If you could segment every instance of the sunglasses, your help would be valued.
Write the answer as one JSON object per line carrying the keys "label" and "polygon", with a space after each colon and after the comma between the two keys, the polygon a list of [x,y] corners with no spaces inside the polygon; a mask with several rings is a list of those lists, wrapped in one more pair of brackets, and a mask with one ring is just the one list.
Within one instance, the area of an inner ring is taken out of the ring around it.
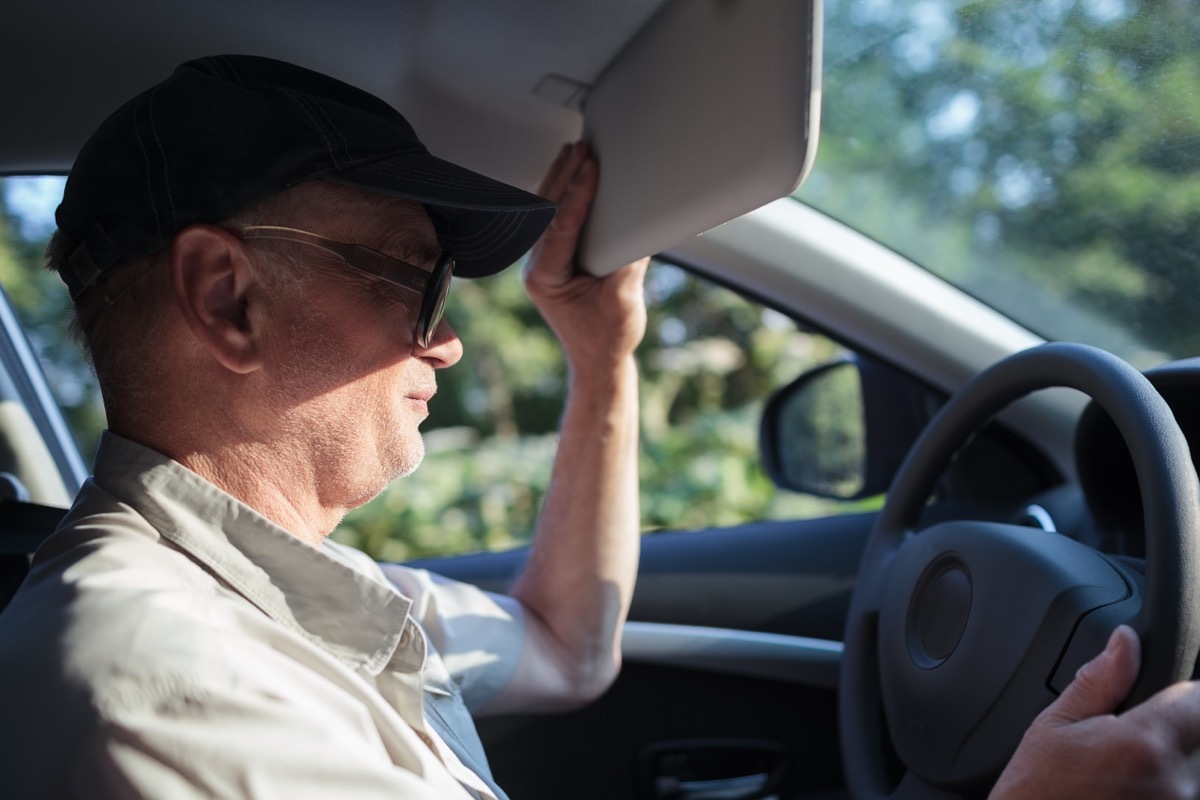
{"label": "sunglasses", "polygon": [[244,240],[261,239],[289,241],[318,247],[338,257],[350,266],[402,288],[422,295],[420,310],[414,329],[414,339],[419,347],[427,349],[431,338],[442,318],[454,268],[454,259],[448,254],[442,254],[431,272],[361,245],[338,242],[307,231],[277,226],[245,226],[234,229]]}

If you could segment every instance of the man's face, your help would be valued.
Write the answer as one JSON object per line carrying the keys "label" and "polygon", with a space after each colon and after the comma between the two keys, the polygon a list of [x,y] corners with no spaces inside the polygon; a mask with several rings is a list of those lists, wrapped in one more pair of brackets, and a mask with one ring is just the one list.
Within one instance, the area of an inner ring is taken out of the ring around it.
{"label": "man's face", "polygon": [[[363,273],[311,247],[297,245],[290,252],[301,261],[302,283],[272,300],[273,312],[267,347],[273,409],[292,440],[303,443],[318,478],[319,499],[327,506],[355,507],[372,498],[396,478],[414,471],[424,456],[424,446],[418,427],[428,414],[427,405],[436,390],[435,370],[454,364],[462,355],[461,343],[444,322],[434,334],[427,349],[415,343],[414,332],[421,296]],[[370,198],[361,203],[337,203],[295,226],[341,241],[361,244],[431,271],[438,257],[435,230],[419,204]]]}

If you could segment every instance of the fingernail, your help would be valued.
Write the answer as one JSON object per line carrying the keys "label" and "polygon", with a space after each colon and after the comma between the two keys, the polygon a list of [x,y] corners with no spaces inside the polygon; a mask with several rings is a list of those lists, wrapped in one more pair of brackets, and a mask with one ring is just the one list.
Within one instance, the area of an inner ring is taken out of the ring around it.
{"label": "fingernail", "polygon": [[1124,637],[1121,632],[1121,629],[1126,626],[1120,625],[1111,632],[1103,651],[1096,656],[1094,660],[1098,659],[1102,656],[1111,656],[1119,652],[1119,650],[1126,646]]}
{"label": "fingernail", "polygon": [[1119,646],[1119,629],[1123,626],[1119,626],[1110,633],[1110,635],[1103,650],[1077,669],[1074,678],[1078,678],[1103,657],[1115,653]]}

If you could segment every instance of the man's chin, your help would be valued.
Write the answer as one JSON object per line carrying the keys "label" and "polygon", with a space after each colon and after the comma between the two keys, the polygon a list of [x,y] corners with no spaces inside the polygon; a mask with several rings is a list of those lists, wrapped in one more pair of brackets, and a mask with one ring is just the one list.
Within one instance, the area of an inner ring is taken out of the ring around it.
{"label": "man's chin", "polygon": [[423,437],[419,433],[404,442],[396,442],[391,452],[396,455],[393,464],[392,476],[387,480],[388,484],[412,474],[420,465],[423,461],[425,456],[425,445]]}

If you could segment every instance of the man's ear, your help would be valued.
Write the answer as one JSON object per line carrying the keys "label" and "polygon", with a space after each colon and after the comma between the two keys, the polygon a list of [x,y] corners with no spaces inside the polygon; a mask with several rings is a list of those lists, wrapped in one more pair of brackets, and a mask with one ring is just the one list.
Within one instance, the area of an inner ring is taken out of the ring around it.
{"label": "man's ear", "polygon": [[218,363],[235,373],[245,374],[260,368],[262,332],[253,329],[248,311],[253,277],[242,242],[229,232],[210,225],[192,225],[177,234],[171,246],[170,267],[177,306],[192,332]]}

